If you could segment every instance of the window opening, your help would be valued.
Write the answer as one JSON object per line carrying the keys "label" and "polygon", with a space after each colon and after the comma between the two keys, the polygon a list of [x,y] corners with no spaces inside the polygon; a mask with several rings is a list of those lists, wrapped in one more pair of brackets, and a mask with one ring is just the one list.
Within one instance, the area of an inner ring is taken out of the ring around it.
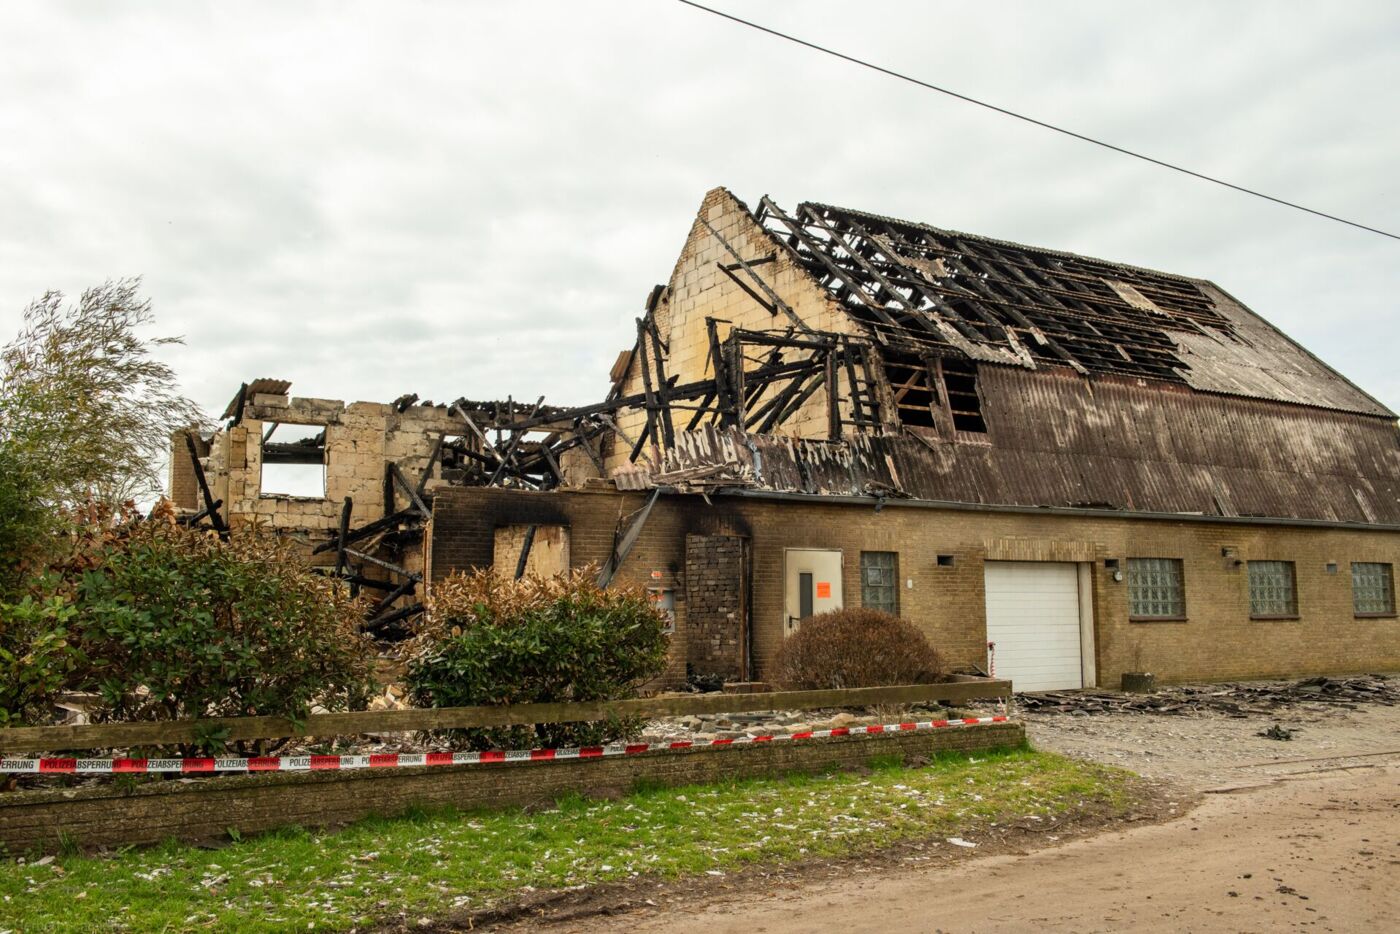
{"label": "window opening", "polygon": [[1298,616],[1298,607],[1294,563],[1287,561],[1249,561],[1248,565],[1250,592],[1250,616],[1257,618],[1290,618]]}
{"label": "window opening", "polygon": [[887,360],[885,366],[886,377],[892,393],[895,413],[901,424],[908,426],[936,428],[935,407],[941,406],[936,387],[934,376],[926,362],[910,355],[891,355]]}
{"label": "window opening", "polygon": [[809,572],[799,572],[799,619],[806,619],[812,616],[814,611],[813,584],[813,574]]}
{"label": "window opening", "polygon": [[326,428],[322,426],[293,423],[268,422],[261,441],[261,463],[260,496],[288,496],[312,498],[326,498]]}
{"label": "window opening", "polygon": [[1161,558],[1128,558],[1127,563],[1128,591],[1131,617],[1143,619],[1179,619],[1185,617],[1183,562],[1179,559]]}
{"label": "window opening", "polygon": [[943,357],[939,362],[939,369],[955,430],[967,432],[986,433],[987,427],[983,417],[980,397],[977,390],[976,367],[974,362]]}
{"label": "window opening", "polygon": [[1355,562],[1351,564],[1352,572],[1354,613],[1359,616],[1395,616],[1396,612],[1393,567],[1390,563]]}
{"label": "window opening", "polygon": [[462,435],[444,434],[439,455],[438,473],[441,479],[451,483],[461,483],[474,472],[479,471],[479,463],[467,453],[474,449],[469,445],[466,437]]}
{"label": "window opening", "polygon": [[898,569],[897,554],[893,552],[861,552],[862,607],[879,610],[898,615]]}

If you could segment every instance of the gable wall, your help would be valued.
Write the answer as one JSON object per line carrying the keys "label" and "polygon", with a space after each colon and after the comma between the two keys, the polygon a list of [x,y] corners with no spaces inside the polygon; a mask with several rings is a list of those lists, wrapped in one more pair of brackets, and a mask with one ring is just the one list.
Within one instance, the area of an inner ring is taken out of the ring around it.
{"label": "gable wall", "polygon": [[[713,377],[713,368],[708,364],[709,341],[705,320],[709,316],[721,321],[718,333],[722,341],[733,327],[754,330],[785,329],[793,323],[783,313],[770,314],[717,268],[717,263],[732,264],[734,259],[697,218],[673,272],[664,298],[656,310],[656,322],[668,349],[664,352],[667,377],[678,375],[680,384]],[[812,330],[857,334],[857,326],[788,254],[754,221],[747,208],[726,190],[718,187],[707,194],[698,213],[747,261],[773,254],[777,259],[754,269]],[[828,430],[826,394],[819,390],[783,427],[783,434],[825,439]],[[630,437],[637,439],[646,425],[645,412],[639,409],[622,412],[617,422]],[[644,391],[639,361],[633,360],[624,381],[624,395]],[[628,450],[619,442],[608,453],[605,462],[610,471],[627,463]],[[684,409],[674,411],[677,432],[683,429],[689,417]],[[742,269],[735,273],[748,281]]]}

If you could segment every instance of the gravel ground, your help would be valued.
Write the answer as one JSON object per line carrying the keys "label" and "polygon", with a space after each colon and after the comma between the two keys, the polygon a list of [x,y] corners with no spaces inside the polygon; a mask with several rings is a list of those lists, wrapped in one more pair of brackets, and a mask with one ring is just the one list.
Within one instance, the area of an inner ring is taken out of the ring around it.
{"label": "gravel ground", "polygon": [[[1115,712],[1089,715],[1019,711],[1033,746],[1123,767],[1143,775],[1203,790],[1257,785],[1290,774],[1362,766],[1372,761],[1400,761],[1400,707],[1375,704],[1348,708],[1330,704],[1303,703],[1261,715],[1234,717],[1208,712],[1153,714]],[[1285,741],[1258,735],[1279,726],[1293,737]]]}

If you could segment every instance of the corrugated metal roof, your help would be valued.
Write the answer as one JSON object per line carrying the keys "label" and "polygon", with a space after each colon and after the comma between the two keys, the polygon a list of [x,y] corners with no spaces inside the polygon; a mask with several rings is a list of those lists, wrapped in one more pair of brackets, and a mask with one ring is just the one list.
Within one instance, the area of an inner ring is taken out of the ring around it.
{"label": "corrugated metal roof", "polygon": [[291,385],[291,381],[269,378],[257,378],[246,383],[229,403],[221,418],[226,419],[234,417],[240,406],[240,402],[251,400],[254,395],[260,394],[283,395],[287,394]]}
{"label": "corrugated metal roof", "polygon": [[727,463],[723,476],[734,485],[772,491],[861,496],[880,492],[934,501],[1013,506],[1092,507],[1133,512],[1272,517],[1389,525],[1400,524],[1400,432],[1386,419],[1271,402],[1195,394],[1185,387],[1165,392],[1161,383],[1109,377],[1086,380],[1064,370],[1034,372],[987,366],[978,371],[990,443],[976,444],[861,434],[844,441],[815,441],[711,429],[682,435],[666,460],[667,471]]}
{"label": "corrugated metal roof", "polygon": [[1025,245],[817,203],[802,203],[790,216],[766,197],[759,212],[767,231],[881,343],[913,342],[933,353],[1028,369],[1069,367],[1079,373],[1126,375],[1184,384],[1198,390],[1392,417],[1394,413],[1210,282],[1064,252]]}

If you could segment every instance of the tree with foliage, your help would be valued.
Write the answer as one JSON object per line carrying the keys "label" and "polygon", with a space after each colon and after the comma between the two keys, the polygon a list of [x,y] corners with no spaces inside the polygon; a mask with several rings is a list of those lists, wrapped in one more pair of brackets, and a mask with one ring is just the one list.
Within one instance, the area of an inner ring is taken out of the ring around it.
{"label": "tree with foliage", "polygon": [[159,471],[172,431],[204,421],[196,405],[179,393],[173,370],[155,356],[160,349],[180,339],[143,336],[140,332],[152,323],[150,301],[139,296],[140,279],[109,281],[84,292],[76,303],[65,303],[63,293],[50,291],[24,309],[21,333],[0,352],[0,598],[14,593],[23,578],[40,564],[61,520],[61,511],[93,499],[112,505],[160,491]]}
{"label": "tree with foliage", "polygon": [[22,465],[31,493],[50,506],[74,505],[91,497],[113,504],[161,491],[160,465],[168,451],[172,431],[204,422],[198,407],[179,392],[174,370],[156,357],[161,348],[182,341],[174,337],[146,337],[139,333],[153,322],[150,300],[140,297],[140,279],[122,279],[84,291],[76,303],[66,303],[62,292],[50,291],[24,309],[22,330],[0,353],[0,463]]}

